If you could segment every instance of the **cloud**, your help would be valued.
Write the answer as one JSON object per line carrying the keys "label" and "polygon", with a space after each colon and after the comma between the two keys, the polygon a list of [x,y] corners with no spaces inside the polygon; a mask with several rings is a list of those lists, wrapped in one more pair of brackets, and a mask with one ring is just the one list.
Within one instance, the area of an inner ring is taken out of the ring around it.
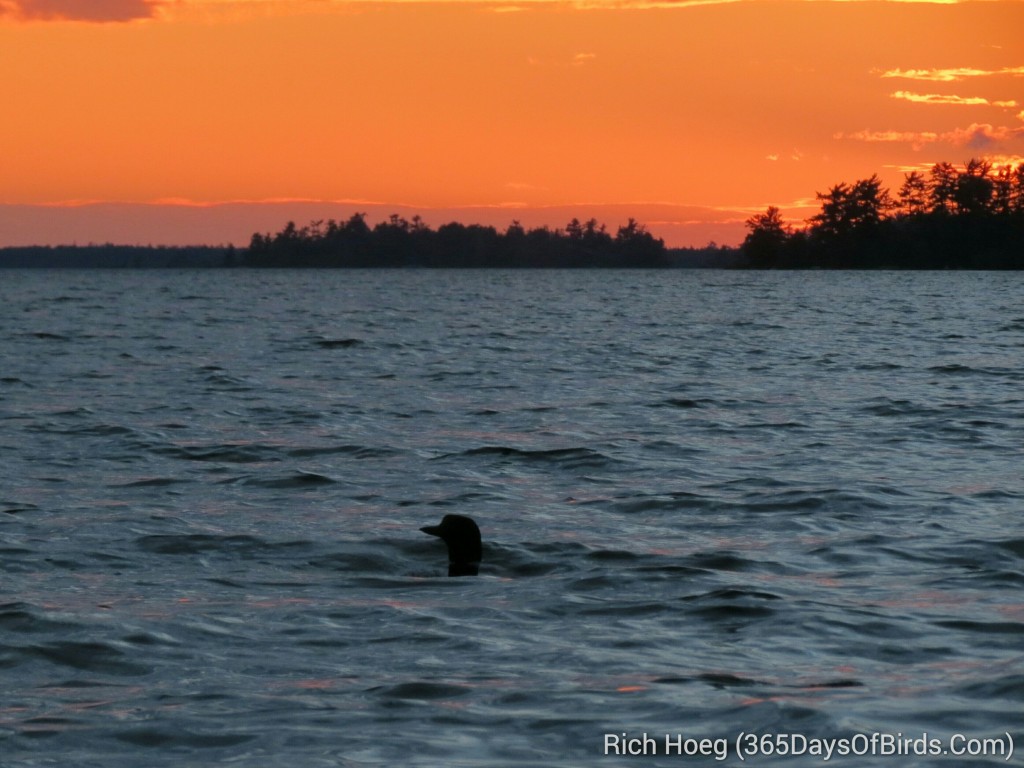
{"label": "cloud", "polygon": [[3,0],[0,4],[0,16],[10,16],[24,20],[111,22],[123,22],[154,17],[156,11],[167,0]]}
{"label": "cloud", "polygon": [[[805,154],[801,149],[794,148],[785,159],[794,162],[800,162],[805,158]],[[784,156],[777,152],[765,155],[765,159],[772,162],[777,162]]]}
{"label": "cloud", "polygon": [[959,129],[943,134],[944,139],[956,146],[963,146],[979,150],[987,150],[997,145],[1011,141],[1024,136],[1024,128],[994,127],[989,124],[979,124],[975,123],[965,129]]}
{"label": "cloud", "polygon": [[936,142],[940,140],[940,134],[932,132],[884,131],[869,131],[865,130],[847,134],[841,133],[834,134],[834,138],[840,140],[844,139],[872,143],[903,143],[910,144],[915,151],[922,149],[925,144]]}
{"label": "cloud", "polygon": [[915,103],[935,104],[958,105],[988,105],[991,103],[987,99],[980,97],[963,97],[956,95],[932,94],[918,94],[901,90],[891,94],[892,98],[909,101]]}
{"label": "cloud", "polygon": [[953,82],[975,77],[981,77],[1001,75],[1024,76],[1024,67],[1006,67],[1001,69],[987,70],[972,68],[924,69],[911,69],[903,70],[899,69],[889,70],[882,73],[881,78],[896,78],[940,82]]}
{"label": "cloud", "polygon": [[933,132],[889,131],[860,131],[852,133],[836,133],[833,138],[869,142],[907,143],[912,145],[916,151],[926,144],[939,142],[958,147],[966,147],[973,150],[986,151],[1024,137],[1024,128],[1014,128],[975,123],[967,127],[941,133]]}

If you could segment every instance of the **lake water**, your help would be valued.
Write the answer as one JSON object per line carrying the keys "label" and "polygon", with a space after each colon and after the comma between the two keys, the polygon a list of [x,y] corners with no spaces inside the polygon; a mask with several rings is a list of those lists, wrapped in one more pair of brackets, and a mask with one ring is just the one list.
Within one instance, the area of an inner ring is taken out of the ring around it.
{"label": "lake water", "polygon": [[[0,765],[93,768],[152,766],[668,766],[753,765],[985,765],[1024,764],[1024,277],[1018,273],[878,273],[379,271],[8,271],[0,273],[0,684]],[[418,531],[449,513],[471,515],[486,539],[480,577],[448,578],[444,544]]]}

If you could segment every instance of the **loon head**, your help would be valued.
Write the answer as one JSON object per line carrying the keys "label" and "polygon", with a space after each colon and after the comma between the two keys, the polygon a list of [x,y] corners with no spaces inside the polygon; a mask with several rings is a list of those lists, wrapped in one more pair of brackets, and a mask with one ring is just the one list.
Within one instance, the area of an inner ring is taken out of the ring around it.
{"label": "loon head", "polygon": [[421,528],[423,532],[441,538],[447,545],[449,556],[449,576],[477,575],[482,555],[482,548],[480,531],[474,520],[466,516],[455,514],[449,514],[444,516],[440,524]]}

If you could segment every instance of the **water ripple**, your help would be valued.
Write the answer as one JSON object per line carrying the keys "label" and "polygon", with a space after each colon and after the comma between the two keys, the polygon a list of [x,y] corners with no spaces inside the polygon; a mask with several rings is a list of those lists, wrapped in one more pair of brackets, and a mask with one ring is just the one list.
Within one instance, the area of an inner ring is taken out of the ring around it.
{"label": "water ripple", "polygon": [[[686,733],[709,738],[768,731],[840,738],[854,731],[1019,736],[1024,538],[1021,533],[1024,343],[1019,279],[1011,274],[767,274],[698,272],[257,272],[10,273],[0,287],[6,314],[0,399],[0,661],[6,688],[0,715],[0,762],[129,768],[141,764],[280,766],[443,765],[572,767],[622,759],[601,754],[604,733]],[[472,515],[484,530],[483,560],[476,578],[448,578],[445,543],[419,531],[449,513]],[[914,756],[914,766],[940,768],[949,758]],[[675,756],[637,758],[653,767],[679,764]]]}

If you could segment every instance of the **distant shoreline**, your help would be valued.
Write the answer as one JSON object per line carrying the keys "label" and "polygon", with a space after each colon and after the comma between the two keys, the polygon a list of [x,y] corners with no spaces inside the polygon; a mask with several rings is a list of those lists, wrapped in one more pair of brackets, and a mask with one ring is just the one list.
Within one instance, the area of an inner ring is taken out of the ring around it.
{"label": "distant shoreline", "polygon": [[0,268],[288,268],[349,269],[353,268],[658,269],[705,268],[736,269],[925,270],[1024,270],[1024,165],[995,167],[989,160],[971,159],[961,171],[948,163],[936,163],[928,173],[909,172],[895,197],[876,174],[851,184],[840,183],[817,195],[822,211],[799,226],[786,223],[775,205],[745,221],[749,233],[740,247],[669,248],[632,217],[613,233],[594,218],[569,221],[564,228],[526,227],[514,220],[503,232],[490,225],[451,223],[433,229],[416,214],[410,220],[396,214],[370,227],[366,213],[353,213],[346,221],[316,220],[301,227],[290,221],[277,233],[254,233],[248,246],[162,246],[88,245],[8,247],[0,249]]}
{"label": "distant shoreline", "polygon": [[[121,269],[144,270],[177,269],[268,269],[246,264],[247,250],[228,246],[135,246],[106,244],[108,245],[22,246],[0,248],[0,269]],[[665,249],[666,263],[658,266],[638,265],[632,268],[689,269],[735,269],[741,257],[739,248],[712,246],[704,248]],[[399,264],[365,265],[342,267],[322,266],[317,268],[328,269],[345,268],[376,269],[419,268],[432,269],[455,268],[480,269],[540,269],[563,268],[588,269],[609,268],[608,266],[581,264],[574,265],[528,266],[478,264],[472,265],[449,265],[439,264]],[[274,265],[278,269],[309,269],[309,266]]]}
{"label": "distant shoreline", "polygon": [[748,263],[742,248],[723,246],[665,249],[666,263],[659,265],[612,266],[592,264],[537,266],[519,266],[503,264],[450,265],[440,264],[399,264],[344,266],[289,266],[259,267],[245,264],[246,250],[227,246],[135,246],[113,245],[21,246],[0,248],[0,270],[117,270],[232,269],[254,270],[267,269],[502,269],[524,270],[577,269],[653,269],[668,270],[717,269],[755,271],[790,271],[813,270],[848,271],[1018,271],[1024,269],[1024,242],[1021,243],[1021,257],[1006,266],[988,266],[971,256],[961,264],[931,264],[927,262],[911,265],[877,263],[869,265],[756,265]]}

